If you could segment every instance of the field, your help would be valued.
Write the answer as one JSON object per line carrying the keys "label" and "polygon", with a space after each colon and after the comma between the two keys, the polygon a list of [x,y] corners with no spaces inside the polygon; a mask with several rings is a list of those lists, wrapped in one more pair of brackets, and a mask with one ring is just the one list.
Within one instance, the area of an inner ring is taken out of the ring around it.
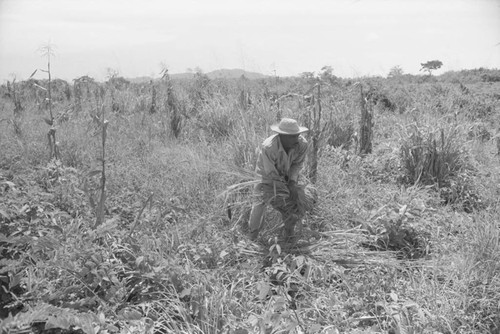
{"label": "field", "polygon": [[[401,75],[389,78],[340,79],[328,72],[295,78],[240,79],[211,79],[199,72],[191,79],[171,80],[168,76],[150,83],[131,83],[116,75],[101,84],[85,76],[69,84],[61,80],[51,80],[51,97],[48,101],[48,80],[15,81],[0,87],[0,230],[1,332],[9,333],[500,333],[500,71],[479,69],[428,76]],[[298,228],[298,240],[293,244],[282,242],[279,217],[270,207],[265,232],[253,243],[245,232],[255,180],[256,149],[270,133],[269,126],[282,117],[293,117],[312,130],[306,135],[311,148],[303,177],[310,177],[319,194],[317,204]]]}

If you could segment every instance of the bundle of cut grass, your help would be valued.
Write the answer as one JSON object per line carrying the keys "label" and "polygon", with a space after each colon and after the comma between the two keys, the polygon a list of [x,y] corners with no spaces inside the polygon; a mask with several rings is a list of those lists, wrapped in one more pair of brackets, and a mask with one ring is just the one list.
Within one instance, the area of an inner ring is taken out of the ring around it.
{"label": "bundle of cut grass", "polygon": [[263,183],[259,174],[240,168],[227,173],[239,178],[242,181],[229,186],[221,195],[227,199],[232,198],[240,198],[243,193],[248,201],[258,201],[262,199],[262,194],[264,194],[264,201],[274,206],[279,207],[288,212],[302,216],[307,212],[312,210],[317,200],[317,193],[316,188],[309,184],[301,183],[296,186],[297,190],[297,197],[294,201],[290,199],[290,190],[288,185],[284,182],[275,181],[271,183]]}
{"label": "bundle of cut grass", "polygon": [[[395,252],[387,251],[367,250],[359,247],[360,243],[369,241],[371,236],[364,234],[362,229],[354,228],[355,229],[333,231],[321,233],[322,240],[309,240],[301,239],[292,243],[280,242],[280,253],[279,255],[282,259],[288,255],[303,256],[325,263],[335,263],[343,266],[380,265],[396,265],[399,261],[396,256]],[[269,256],[273,248],[272,246],[276,244],[276,238],[263,238],[260,243],[248,242],[243,240],[238,243],[239,251],[240,255],[245,257],[252,258],[256,256],[264,257]]]}
{"label": "bundle of cut grass", "polygon": [[275,182],[272,184],[262,184],[262,190],[265,195],[271,194],[272,196],[269,200],[270,204],[288,213],[292,213],[301,217],[313,209],[317,199],[316,189],[312,186],[308,184],[301,184],[296,186],[297,192],[297,197],[293,199],[290,196],[290,190],[288,185],[283,182]]}
{"label": "bundle of cut grass", "polygon": [[[231,185],[221,194],[225,199],[225,204],[229,218],[234,224],[233,229],[241,225],[245,230],[248,226],[248,222],[252,205],[259,202],[264,201],[269,204],[282,214],[291,214],[296,215],[301,220],[307,212],[311,212],[317,201],[317,192],[315,188],[308,184],[302,184],[297,185],[297,196],[293,201],[290,197],[290,190],[288,185],[284,182],[262,183],[262,179],[257,173],[249,171],[245,169],[240,168],[227,172],[233,176],[237,176],[242,181]],[[273,230],[279,227],[279,224],[273,224],[269,227]]]}

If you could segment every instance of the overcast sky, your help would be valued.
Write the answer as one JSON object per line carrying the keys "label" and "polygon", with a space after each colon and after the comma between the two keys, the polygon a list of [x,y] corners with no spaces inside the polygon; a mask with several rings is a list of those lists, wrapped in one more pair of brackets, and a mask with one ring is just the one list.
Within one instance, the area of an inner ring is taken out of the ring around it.
{"label": "overcast sky", "polygon": [[52,61],[52,76],[70,80],[87,74],[102,81],[109,67],[124,77],[150,76],[158,77],[163,63],[169,68],[170,73],[186,72],[188,68],[200,68],[205,72],[222,68],[237,68],[268,74],[276,73],[281,76],[294,75],[307,71],[318,71],[325,65],[332,66],[336,76],[349,77],[380,75],[386,76],[390,69],[398,64],[405,73],[419,74],[420,63],[437,59],[444,63],[440,72],[481,67],[500,68],[500,0],[244,0],[0,0],[0,83],[15,76],[18,80],[25,79],[36,69],[46,67],[46,61],[37,50],[50,42],[55,48],[55,57]]}

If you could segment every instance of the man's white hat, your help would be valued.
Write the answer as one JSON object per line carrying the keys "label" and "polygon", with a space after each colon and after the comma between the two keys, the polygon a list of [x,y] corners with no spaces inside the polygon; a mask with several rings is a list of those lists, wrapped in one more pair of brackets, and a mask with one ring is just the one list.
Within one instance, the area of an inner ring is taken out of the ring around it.
{"label": "man's white hat", "polygon": [[296,135],[308,131],[308,128],[300,126],[298,124],[296,120],[288,118],[283,118],[280,122],[279,124],[271,125],[271,130],[278,133],[282,134],[291,135]]}

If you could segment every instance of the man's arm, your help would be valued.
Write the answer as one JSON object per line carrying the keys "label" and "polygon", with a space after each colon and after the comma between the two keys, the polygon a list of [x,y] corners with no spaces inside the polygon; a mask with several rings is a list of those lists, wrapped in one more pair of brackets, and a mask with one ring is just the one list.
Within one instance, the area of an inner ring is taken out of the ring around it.
{"label": "man's arm", "polygon": [[272,153],[271,150],[266,147],[262,147],[259,154],[259,173],[262,177],[264,181],[280,180],[280,176],[278,171],[275,166],[275,158]]}
{"label": "man's arm", "polygon": [[300,143],[293,161],[290,167],[289,172],[289,180],[295,182],[295,184],[298,180],[298,177],[301,170],[302,170],[307,153],[307,150],[308,146],[307,141],[304,140],[300,142]]}

